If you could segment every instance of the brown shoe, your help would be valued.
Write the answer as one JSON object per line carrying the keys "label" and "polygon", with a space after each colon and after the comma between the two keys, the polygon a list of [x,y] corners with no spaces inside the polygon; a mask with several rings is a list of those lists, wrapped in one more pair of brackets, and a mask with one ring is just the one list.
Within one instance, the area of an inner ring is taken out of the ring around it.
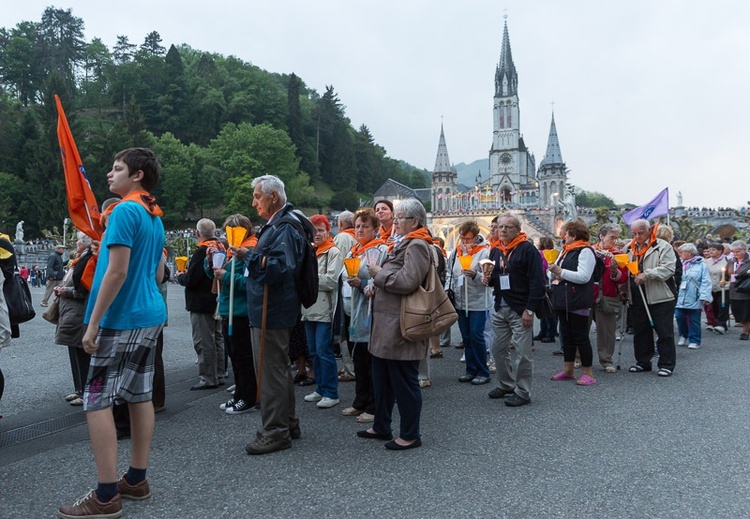
{"label": "brown shoe", "polygon": [[143,500],[150,497],[150,488],[147,480],[146,479],[135,485],[128,484],[124,474],[117,483],[117,489],[122,498],[134,500]]}
{"label": "brown shoe", "polygon": [[64,505],[59,508],[58,513],[59,517],[65,519],[88,518],[116,519],[121,517],[122,510],[121,499],[120,495],[116,495],[113,499],[106,503],[102,503],[97,497],[94,488],[84,496],[80,498],[72,505]]}

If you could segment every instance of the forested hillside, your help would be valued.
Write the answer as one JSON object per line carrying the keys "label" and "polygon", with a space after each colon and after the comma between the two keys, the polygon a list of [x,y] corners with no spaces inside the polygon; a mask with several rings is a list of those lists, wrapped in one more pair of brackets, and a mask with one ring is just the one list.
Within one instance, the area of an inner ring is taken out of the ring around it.
{"label": "forested hillside", "polygon": [[131,146],[153,147],[163,166],[163,180],[156,195],[164,211],[167,228],[180,226],[187,220],[205,215],[219,219],[232,212],[251,214],[251,178],[264,173],[278,174],[287,184],[289,199],[299,206],[340,209],[357,207],[359,198],[371,194],[389,177],[413,187],[426,187],[425,173],[389,157],[364,125],[354,129],[333,86],[326,86],[322,96],[292,72],[280,74],[268,72],[238,58],[203,52],[184,44],[165,47],[157,30],[149,33],[140,45],[121,35],[111,50],[98,37],[86,42],[83,36],[84,22],[69,9],[47,8],[39,22],[25,21],[11,28],[0,28],[0,230],[11,231],[18,220],[24,220],[28,237],[38,236],[42,229],[61,224],[67,213],[64,182],[56,134],[57,117],[53,95],[60,95],[95,193],[100,201],[109,196],[105,177],[116,151]]}

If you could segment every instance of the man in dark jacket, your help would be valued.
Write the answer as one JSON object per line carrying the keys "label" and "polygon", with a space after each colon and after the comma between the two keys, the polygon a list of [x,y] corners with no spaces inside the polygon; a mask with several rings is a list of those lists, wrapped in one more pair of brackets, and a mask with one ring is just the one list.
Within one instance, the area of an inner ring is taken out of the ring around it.
{"label": "man in dark jacket", "polygon": [[53,293],[56,286],[60,285],[64,276],[64,267],[62,258],[65,248],[63,245],[57,245],[54,252],[50,254],[47,264],[47,284],[41,305],[44,307],[48,306],[48,300]]}
{"label": "man in dark jacket", "polygon": [[[545,282],[540,254],[521,230],[520,220],[511,215],[501,215],[498,220],[499,242],[491,251],[490,258],[496,262],[490,278],[483,277],[483,281],[494,289],[495,304],[492,315],[493,339],[493,352],[496,362],[499,385],[489,393],[489,398],[506,398],[505,405],[515,407],[529,404],[533,367],[532,344],[534,312],[544,296]],[[518,363],[515,367],[511,365],[510,344],[515,344]]]}
{"label": "man in dark jacket", "polygon": [[225,364],[223,340],[220,322],[214,318],[217,305],[216,294],[212,293],[212,280],[205,274],[204,263],[208,246],[216,244],[215,233],[216,227],[212,219],[200,219],[197,225],[198,248],[190,258],[186,271],[179,273],[177,280],[179,284],[185,287],[186,308],[190,314],[194,347],[199,359],[199,369],[200,381],[189,389],[194,390],[214,389],[224,384],[224,369]]}
{"label": "man in dark jacket", "polygon": [[[261,217],[269,222],[260,231],[257,244],[249,255],[246,249],[232,249],[232,253],[245,262],[248,274],[247,290],[249,319],[252,330],[252,341],[253,353],[260,392],[262,426],[257,432],[255,439],[246,446],[248,454],[263,454],[290,448],[292,439],[300,438],[299,422],[296,415],[294,389],[288,354],[290,333],[296,322],[302,305],[297,290],[297,281],[300,277],[306,238],[295,228],[290,219],[301,221],[306,217],[286,202],[286,196],[283,182],[275,176],[265,175],[253,180],[253,206]],[[261,328],[265,328],[263,346],[261,342]]]}

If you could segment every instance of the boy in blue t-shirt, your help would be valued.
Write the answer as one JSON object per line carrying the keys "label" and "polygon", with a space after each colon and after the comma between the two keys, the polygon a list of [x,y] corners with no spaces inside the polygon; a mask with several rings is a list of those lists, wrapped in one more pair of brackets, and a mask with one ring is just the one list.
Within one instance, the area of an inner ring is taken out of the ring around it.
{"label": "boy in blue t-shirt", "polygon": [[[145,499],[151,496],[146,474],[154,425],[152,398],[155,343],[166,319],[166,309],[158,288],[164,272],[163,254],[164,230],[160,217],[162,213],[150,193],[159,182],[160,166],[152,151],[144,148],[132,148],[120,152],[115,156],[113,168],[107,175],[110,191],[123,198],[108,215],[107,228],[102,241],[84,321],[88,325],[83,340],[84,350],[92,356],[83,399],[98,475],[98,487],[71,505],[62,506],[58,512],[61,518],[103,516],[119,517],[122,507],[120,498]],[[117,468],[117,439],[111,407],[114,399],[127,401],[132,424],[132,448],[129,470],[118,480]]]}

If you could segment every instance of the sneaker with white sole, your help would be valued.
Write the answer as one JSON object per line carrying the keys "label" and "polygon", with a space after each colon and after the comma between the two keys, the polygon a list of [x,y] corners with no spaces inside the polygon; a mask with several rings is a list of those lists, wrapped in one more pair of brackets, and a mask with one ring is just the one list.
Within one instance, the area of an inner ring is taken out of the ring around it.
{"label": "sneaker with white sole", "polygon": [[229,393],[234,393],[235,389],[236,389],[236,385],[231,385],[230,387],[225,390]]}
{"label": "sneaker with white sole", "polygon": [[711,325],[707,325],[706,328],[707,331],[711,331],[711,332],[715,331],[715,327]]}
{"label": "sneaker with white sole", "polygon": [[715,327],[714,328],[714,332],[719,333],[717,334],[724,335],[726,332],[726,328],[722,326],[717,326]]}
{"label": "sneaker with white sole", "polygon": [[326,409],[327,408],[331,408],[339,404],[341,400],[337,399],[333,399],[328,397],[323,397],[317,402],[317,407],[320,408]]}
{"label": "sneaker with white sole", "polygon": [[700,348],[700,344],[695,343],[691,343],[688,345],[688,349],[698,349]]}
{"label": "sneaker with white sole", "polygon": [[464,353],[461,357],[460,362],[466,362],[465,354]]}
{"label": "sneaker with white sole", "polygon": [[688,339],[685,337],[680,337],[677,343],[677,346],[684,346],[688,343]]}
{"label": "sneaker with white sole", "polygon": [[315,391],[305,396],[304,399],[307,402],[319,402],[324,397]]}
{"label": "sneaker with white sole", "polygon": [[251,411],[255,408],[254,404],[247,403],[243,399],[239,399],[232,407],[227,407],[225,413],[231,415],[235,415],[240,414]]}
{"label": "sneaker with white sole", "polygon": [[236,401],[233,397],[232,399],[230,399],[226,402],[221,404],[219,407],[220,410],[225,411],[229,408],[233,407],[235,405]]}

